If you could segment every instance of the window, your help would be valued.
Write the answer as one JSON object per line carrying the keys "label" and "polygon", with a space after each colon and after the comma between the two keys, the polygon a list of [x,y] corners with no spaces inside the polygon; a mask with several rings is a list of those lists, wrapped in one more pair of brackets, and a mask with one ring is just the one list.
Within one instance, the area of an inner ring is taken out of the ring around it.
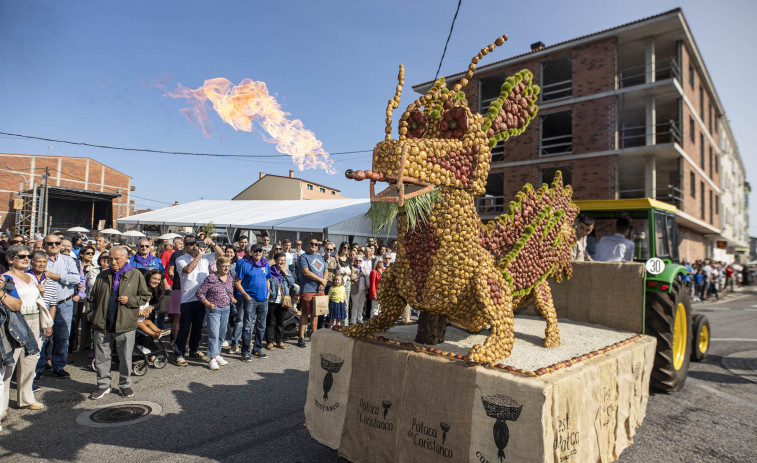
{"label": "window", "polygon": [[322,187],[319,187],[319,192],[322,193],[326,193],[326,189]]}
{"label": "window", "polygon": [[715,213],[717,214],[721,213],[719,211],[719,196],[717,195],[715,195]]}
{"label": "window", "polygon": [[690,122],[689,126],[690,138],[691,143],[696,143],[696,138],[695,121],[693,117],[690,117]]}
{"label": "window", "polygon": [[331,193],[331,195],[336,195],[336,192],[332,190]]}
{"label": "window", "polygon": [[505,81],[504,75],[486,76],[480,80],[480,95],[479,114],[486,114],[492,101],[499,97],[501,93],[501,88]]}
{"label": "window", "polygon": [[712,133],[713,127],[713,114],[712,107],[711,103],[708,103],[708,126],[710,130],[711,134]]}
{"label": "window", "polygon": [[307,184],[306,188],[308,189],[306,190],[314,190],[314,186],[311,184]]}
{"label": "window", "polygon": [[690,63],[689,68],[689,81],[691,88],[694,88],[694,77],[695,73],[693,64]]}
{"label": "window", "polygon": [[546,155],[562,154],[572,152],[572,111],[563,111],[541,116],[540,120],[541,134],[540,146],[540,155]]}
{"label": "window", "polygon": [[718,173],[719,173],[719,159],[717,155],[714,156],[715,160],[715,164],[714,162],[715,168],[715,172]]}
{"label": "window", "polygon": [[696,198],[696,176],[695,172],[692,171],[690,174],[691,195],[692,198]]}
{"label": "window", "polygon": [[567,98],[572,96],[572,61],[570,57],[562,57],[543,62],[541,66],[541,96],[542,102],[546,102],[563,98]]}
{"label": "window", "polygon": [[704,91],[702,86],[700,84],[699,91],[699,100],[700,105],[699,106],[699,115],[702,120],[704,117]]}
{"label": "window", "polygon": [[709,150],[709,167],[710,177],[713,178],[713,163],[714,159],[713,158],[713,154],[712,147],[710,147]]}
{"label": "window", "polygon": [[561,166],[559,167],[555,167],[545,168],[541,169],[541,184],[551,184],[557,171],[559,171],[562,173],[563,183],[565,185],[572,185],[572,166]]}
{"label": "window", "polygon": [[700,180],[700,201],[701,219],[704,220],[705,218],[705,197],[704,182]]}
{"label": "window", "polygon": [[705,169],[705,150],[704,135],[700,133],[700,165],[703,170]]}
{"label": "window", "polygon": [[712,190],[709,190],[709,221],[712,225],[714,223],[713,204],[713,194]]}

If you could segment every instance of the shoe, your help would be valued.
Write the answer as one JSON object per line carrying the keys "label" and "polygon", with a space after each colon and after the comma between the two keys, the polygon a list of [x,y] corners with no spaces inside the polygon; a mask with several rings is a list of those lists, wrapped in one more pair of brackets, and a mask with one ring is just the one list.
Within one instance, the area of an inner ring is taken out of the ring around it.
{"label": "shoe", "polygon": [[190,352],[189,357],[192,358],[196,358],[205,361],[209,360],[208,359],[207,355],[204,353],[199,351],[197,352],[193,352],[195,353]]}
{"label": "shoe", "polygon": [[89,395],[89,399],[93,400],[97,400],[103,398],[103,397],[111,392],[111,388],[102,388],[104,389],[99,389],[93,392]]}
{"label": "shoe", "polygon": [[159,334],[158,339],[163,338],[161,337],[167,336],[171,334],[171,330],[169,329],[167,330],[161,330],[161,332]]}
{"label": "shoe", "polygon": [[282,342],[278,342],[277,344],[276,342],[276,347],[281,349],[285,349],[288,347]]}
{"label": "shoe", "polygon": [[134,394],[133,390],[129,387],[122,387],[124,388],[120,388],[121,395],[125,398],[129,398],[134,396]]}
{"label": "shoe", "polygon": [[41,403],[37,402],[33,402],[32,404],[18,407],[22,409],[37,410],[41,410],[45,408],[45,406]]}
{"label": "shoe", "polygon": [[230,344],[225,340],[222,344],[221,348],[224,349],[228,349],[230,348]]}
{"label": "shoe", "polygon": [[187,366],[188,364],[184,357],[176,357],[174,361],[174,364],[177,366]]}
{"label": "shoe", "polygon": [[306,347],[306,343],[304,338],[299,338],[297,344],[297,346],[302,348]]}
{"label": "shoe", "polygon": [[59,369],[61,370],[53,370],[52,374],[62,379],[65,379],[70,378],[70,374],[66,371],[63,369]]}
{"label": "shoe", "polygon": [[45,367],[44,371],[52,371],[53,369],[50,361],[47,361]]}
{"label": "shoe", "polygon": [[209,369],[212,370],[219,370],[219,364],[215,357],[209,360]]}
{"label": "shoe", "polygon": [[242,354],[241,359],[241,360],[246,362],[250,362],[252,359],[249,353],[244,353],[246,354]]}
{"label": "shoe", "polygon": [[218,365],[223,366],[228,364],[229,362],[219,355],[215,358],[218,364]]}
{"label": "shoe", "polygon": [[70,364],[75,362],[74,356],[72,354],[68,354],[67,359],[67,363],[69,363]]}
{"label": "shoe", "polygon": [[2,413],[1,417],[0,415],[0,420],[4,420],[7,416],[7,411],[4,410]]}
{"label": "shoe", "polygon": [[240,353],[240,347],[236,345],[232,346],[231,346],[229,350],[230,354],[235,354]]}
{"label": "shoe", "polygon": [[273,344],[271,343],[267,343],[267,345],[265,346],[267,350],[272,350],[273,348]]}
{"label": "shoe", "polygon": [[41,379],[42,377],[42,372],[38,372],[35,374],[34,381],[37,381]]}
{"label": "shoe", "polygon": [[37,384],[33,382],[32,387],[32,392],[35,393],[41,391],[42,387]]}
{"label": "shoe", "polygon": [[264,353],[260,352],[253,352],[252,355],[253,356],[257,358],[258,358],[262,359],[267,358],[268,355]]}

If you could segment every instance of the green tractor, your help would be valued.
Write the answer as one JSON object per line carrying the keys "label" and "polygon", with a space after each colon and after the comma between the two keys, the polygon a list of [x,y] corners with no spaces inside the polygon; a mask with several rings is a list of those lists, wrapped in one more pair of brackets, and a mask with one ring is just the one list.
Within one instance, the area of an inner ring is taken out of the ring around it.
{"label": "green tractor", "polygon": [[643,320],[644,334],[656,337],[657,347],[650,387],[660,391],[671,392],[679,391],[683,386],[687,377],[690,360],[701,361],[707,355],[710,339],[710,329],[708,319],[702,314],[693,315],[691,305],[690,290],[683,281],[688,273],[686,267],[680,264],[678,249],[680,242],[676,225],[677,210],[674,206],[654,199],[637,199],[574,201],[583,213],[595,218],[595,232],[600,236],[615,233],[615,221],[623,216],[631,221],[631,233],[629,237],[635,244],[634,261],[646,264]]}

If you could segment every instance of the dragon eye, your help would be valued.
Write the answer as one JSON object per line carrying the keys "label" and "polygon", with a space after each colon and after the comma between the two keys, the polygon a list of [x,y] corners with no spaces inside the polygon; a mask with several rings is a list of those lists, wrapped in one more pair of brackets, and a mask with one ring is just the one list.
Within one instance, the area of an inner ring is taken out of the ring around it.
{"label": "dragon eye", "polygon": [[407,138],[416,139],[422,138],[425,133],[427,129],[427,119],[423,112],[419,110],[415,110],[410,113],[408,120],[408,127]]}
{"label": "dragon eye", "polygon": [[468,117],[464,108],[460,107],[455,107],[444,113],[442,117],[442,121],[440,123],[440,130],[441,128],[443,138],[453,138],[460,139],[467,132],[468,124]]}

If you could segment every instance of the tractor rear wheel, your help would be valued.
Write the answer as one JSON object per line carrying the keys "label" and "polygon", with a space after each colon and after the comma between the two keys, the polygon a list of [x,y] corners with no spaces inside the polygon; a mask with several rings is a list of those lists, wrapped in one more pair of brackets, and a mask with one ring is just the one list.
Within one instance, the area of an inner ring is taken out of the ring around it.
{"label": "tractor rear wheel", "polygon": [[646,333],[657,338],[657,344],[653,369],[650,382],[651,388],[664,392],[676,392],[683,388],[688,373],[692,344],[692,311],[688,294],[679,282],[673,282],[671,293],[647,293],[646,308]]}

